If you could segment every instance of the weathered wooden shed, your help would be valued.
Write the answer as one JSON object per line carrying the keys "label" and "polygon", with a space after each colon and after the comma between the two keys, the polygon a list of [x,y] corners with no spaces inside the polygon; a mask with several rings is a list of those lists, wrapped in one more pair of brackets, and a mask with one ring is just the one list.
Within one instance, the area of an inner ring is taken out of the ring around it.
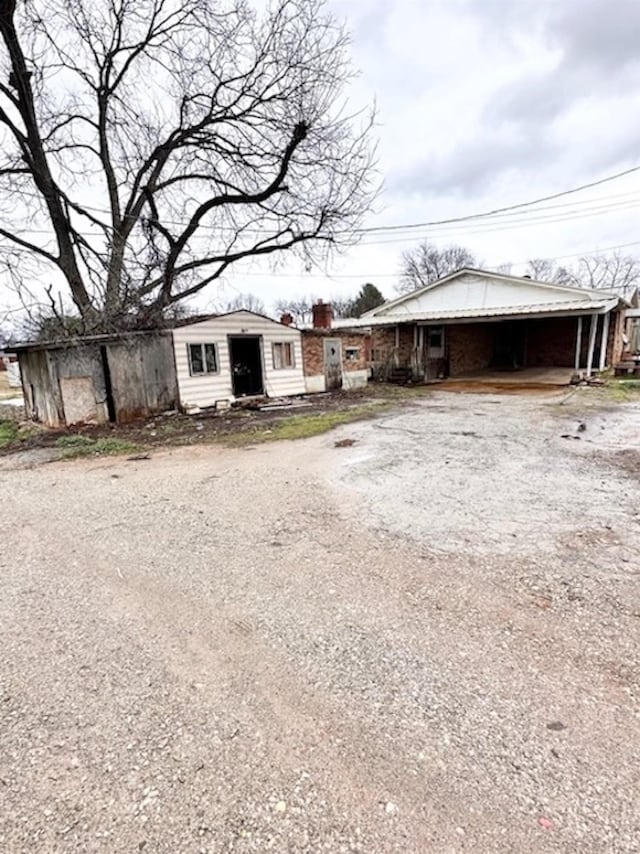
{"label": "weathered wooden shed", "polygon": [[171,331],[154,331],[85,337],[50,343],[31,343],[15,346],[19,361],[27,416],[51,427],[67,426],[80,423],[126,423],[175,407],[177,402],[177,383]]}

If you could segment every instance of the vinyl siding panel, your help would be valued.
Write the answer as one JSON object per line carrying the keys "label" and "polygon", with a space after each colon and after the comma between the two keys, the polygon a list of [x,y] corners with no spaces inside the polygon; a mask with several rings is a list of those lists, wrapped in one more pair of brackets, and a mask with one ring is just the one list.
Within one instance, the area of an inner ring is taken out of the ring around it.
{"label": "vinyl siding panel", "polygon": [[[302,394],[306,391],[302,365],[301,335],[299,330],[246,311],[241,311],[181,327],[173,331],[174,349],[181,407],[210,407],[223,400],[234,400],[228,337],[245,335],[261,337],[263,377],[266,396],[273,397]],[[218,366],[218,373],[190,376],[187,346],[192,343],[216,343]],[[294,367],[289,369],[273,369],[272,344],[277,342],[292,342],[294,351]]]}

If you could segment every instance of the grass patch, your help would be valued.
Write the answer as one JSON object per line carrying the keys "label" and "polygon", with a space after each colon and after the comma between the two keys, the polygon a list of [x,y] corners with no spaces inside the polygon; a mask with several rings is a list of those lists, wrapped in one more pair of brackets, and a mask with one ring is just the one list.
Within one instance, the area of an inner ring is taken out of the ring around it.
{"label": "grass patch", "polygon": [[640,401],[640,380],[612,380],[607,383],[605,389],[607,396],[617,402],[627,402]]}
{"label": "grass patch", "polygon": [[25,441],[33,435],[34,431],[28,427],[20,427],[17,422],[9,420],[2,420],[0,423],[0,449],[4,448],[18,441]]}
{"label": "grass patch", "polygon": [[18,425],[14,422],[10,421],[0,421],[0,448],[5,447],[17,439],[19,431]]}
{"label": "grass patch", "polygon": [[343,411],[291,416],[276,423],[267,428],[256,428],[236,433],[228,434],[220,437],[221,441],[230,446],[239,446],[263,442],[302,439],[322,434],[331,430],[338,426],[376,416],[390,408],[391,404],[387,403],[375,403],[356,407]]}
{"label": "grass patch", "polygon": [[58,438],[55,443],[56,447],[62,450],[61,457],[68,459],[96,455],[114,455],[133,452],[137,450],[137,446],[130,442],[111,437],[95,439],[80,435],[66,435]]}

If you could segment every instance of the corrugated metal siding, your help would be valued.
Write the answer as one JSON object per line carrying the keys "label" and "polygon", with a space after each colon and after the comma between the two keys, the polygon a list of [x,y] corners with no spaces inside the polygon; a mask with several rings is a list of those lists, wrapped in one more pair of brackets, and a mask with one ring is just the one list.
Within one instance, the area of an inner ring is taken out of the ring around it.
{"label": "corrugated metal siding", "polygon": [[[174,348],[180,401],[182,407],[194,406],[206,407],[215,405],[218,400],[234,400],[231,373],[228,336],[256,335],[262,338],[263,374],[266,395],[273,397],[301,394],[306,392],[302,363],[301,334],[298,330],[248,312],[243,311],[181,327],[173,331]],[[195,376],[190,376],[187,346],[191,343],[215,343],[217,349],[218,373]],[[273,369],[272,343],[292,341],[294,348],[294,369]]]}

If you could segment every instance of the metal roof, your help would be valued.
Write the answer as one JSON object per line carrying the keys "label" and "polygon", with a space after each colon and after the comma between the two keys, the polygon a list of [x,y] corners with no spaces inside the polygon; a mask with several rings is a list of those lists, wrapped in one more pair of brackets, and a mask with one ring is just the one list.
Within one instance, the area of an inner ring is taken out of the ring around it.
{"label": "metal roof", "polygon": [[499,281],[518,286],[532,286],[541,291],[565,292],[567,296],[573,293],[575,300],[594,300],[599,303],[602,299],[621,298],[613,291],[603,290],[573,285],[565,285],[533,279],[527,276],[517,276],[469,267],[463,267],[439,279],[384,303],[366,312],[362,317],[371,318],[380,316],[424,294],[437,289],[457,279],[467,276],[472,276],[491,281]]}
{"label": "metal roof", "polygon": [[444,310],[415,313],[406,313],[376,317],[366,316],[352,321],[351,327],[394,325],[400,323],[456,320],[530,316],[574,315],[600,313],[610,311],[618,305],[618,297],[596,301],[592,299],[514,306],[503,306],[492,308]]}

